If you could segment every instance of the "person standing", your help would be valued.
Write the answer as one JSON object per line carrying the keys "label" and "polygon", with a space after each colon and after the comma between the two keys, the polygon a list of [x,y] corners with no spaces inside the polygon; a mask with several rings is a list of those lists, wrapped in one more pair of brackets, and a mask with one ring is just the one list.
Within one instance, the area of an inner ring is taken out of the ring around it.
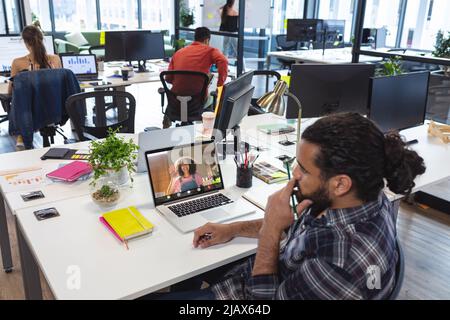
{"label": "person standing", "polygon": [[[234,8],[235,0],[227,0],[226,4],[222,7],[220,9],[221,20],[220,31],[229,32],[233,33],[238,32],[238,23],[239,15],[238,11]],[[224,54],[231,58],[237,58],[237,39],[232,37],[228,37],[224,36],[223,47]]]}

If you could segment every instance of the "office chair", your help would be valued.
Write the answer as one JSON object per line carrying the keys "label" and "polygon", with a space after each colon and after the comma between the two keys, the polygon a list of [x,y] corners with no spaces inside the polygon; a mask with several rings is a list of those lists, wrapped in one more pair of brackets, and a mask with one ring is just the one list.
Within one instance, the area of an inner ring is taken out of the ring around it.
{"label": "office chair", "polygon": [[61,134],[66,142],[67,138],[58,126],[66,123],[69,118],[66,112],[65,103],[68,97],[81,91],[78,81],[76,77],[71,70],[65,69],[43,69],[41,70],[21,72],[14,77],[14,82],[11,105],[9,113],[9,133],[12,135],[21,135],[26,149],[33,149],[33,133],[39,131],[43,139],[43,146],[48,147],[54,143],[54,138],[57,133]]}
{"label": "office chair", "polygon": [[400,292],[403,282],[404,278],[405,266],[405,259],[403,249],[398,238],[397,239],[396,243],[397,245],[398,255],[398,259],[396,268],[395,285],[393,290],[389,296],[387,300],[396,300]]}
{"label": "office chair", "polygon": [[[205,109],[205,103],[207,100],[207,94],[210,78],[207,74],[201,72],[177,70],[178,71],[165,71],[160,73],[160,79],[163,87],[157,91],[161,94],[161,103],[162,111],[164,115],[163,128],[169,128],[173,122],[182,122],[176,126],[190,125],[195,121],[202,121],[202,114],[206,111],[212,111],[211,106]],[[168,100],[166,109],[164,110],[165,101],[164,96],[166,95]]]}
{"label": "office chair", "polygon": [[[281,80],[281,74],[276,71],[270,70],[257,70],[253,72],[253,81],[252,83],[255,87],[255,92],[254,96],[251,101],[251,105],[248,114],[249,116],[267,113],[262,109],[257,105],[257,100],[271,89],[269,81],[271,78],[275,77],[274,82],[275,84],[279,80]],[[261,90],[261,82],[265,76],[265,86],[263,90]]]}
{"label": "office chair", "polygon": [[[127,92],[115,91],[95,91],[93,92],[86,92],[73,95],[66,101],[66,109],[73,124],[78,141],[86,141],[106,138],[108,134],[109,129],[117,130],[121,133],[135,133],[135,123],[136,101],[133,95]],[[111,108],[111,103],[119,103],[115,107]],[[95,105],[94,112],[89,106]]]}
{"label": "office chair", "polygon": [[0,123],[2,123],[8,121],[8,115],[11,105],[12,96],[3,94],[0,94],[0,101],[2,105],[3,109],[6,113],[5,115],[0,115]]}
{"label": "office chair", "polygon": [[[277,51],[293,51],[297,50],[297,42],[293,41],[287,41],[287,35],[283,34],[281,35],[277,35],[276,38],[277,47]],[[277,60],[281,63],[283,69],[291,69],[292,64],[296,63],[295,62],[295,61],[278,58]]]}

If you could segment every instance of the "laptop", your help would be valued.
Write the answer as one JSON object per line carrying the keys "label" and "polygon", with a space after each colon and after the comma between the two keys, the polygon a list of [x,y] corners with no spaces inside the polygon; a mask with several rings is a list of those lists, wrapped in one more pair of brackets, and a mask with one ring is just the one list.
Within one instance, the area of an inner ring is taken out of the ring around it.
{"label": "laptop", "polygon": [[96,60],[96,55],[92,54],[62,54],[61,56],[62,66],[63,68],[71,70],[75,75],[79,81],[97,81],[102,79],[98,79],[98,72]]}
{"label": "laptop", "polygon": [[143,173],[147,172],[147,166],[145,152],[152,150],[156,150],[168,147],[172,147],[185,145],[193,143],[195,140],[195,132],[194,125],[187,126],[157,130],[139,133],[138,140],[139,149],[138,156],[137,173]]}
{"label": "laptop", "polygon": [[205,141],[182,146],[146,152],[146,159],[154,203],[157,210],[174,226],[183,233],[187,233],[193,231],[209,222],[219,223],[253,213],[257,208],[249,202],[240,197],[236,199],[224,187],[221,169],[217,160],[216,147],[214,141]]}

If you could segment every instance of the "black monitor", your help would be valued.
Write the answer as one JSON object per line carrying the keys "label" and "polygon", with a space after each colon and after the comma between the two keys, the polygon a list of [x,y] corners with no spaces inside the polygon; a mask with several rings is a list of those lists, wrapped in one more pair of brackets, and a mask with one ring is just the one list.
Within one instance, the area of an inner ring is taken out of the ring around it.
{"label": "black monitor", "polygon": [[105,62],[116,61],[125,61],[126,55],[126,49],[124,31],[110,31],[105,33]]}
{"label": "black monitor", "polygon": [[129,31],[125,33],[126,54],[125,61],[139,61],[139,71],[143,72],[146,71],[145,64],[146,60],[159,59],[165,59],[164,42],[164,38],[162,33],[153,33],[150,31]]}
{"label": "black monitor", "polygon": [[247,116],[250,106],[254,90],[254,86],[252,86],[253,72],[247,72],[235,80],[224,85],[220,99],[216,111],[216,118],[214,128],[214,139],[219,142],[226,138],[227,133],[231,130],[234,135],[234,140],[231,147],[226,142],[223,148],[227,151],[235,153],[240,146],[240,132],[239,125],[244,117]]}
{"label": "black monitor", "polygon": [[125,61],[130,62],[135,61],[139,62],[139,71],[143,72],[146,71],[145,64],[146,60],[157,59],[165,59],[164,42],[164,37],[161,32],[153,33],[148,30],[137,30],[135,31],[114,31],[105,33],[105,61]]}
{"label": "black monitor", "polygon": [[[302,105],[302,118],[320,117],[334,113],[345,112],[356,112],[366,116],[368,109],[370,78],[374,76],[375,65],[367,64],[335,64],[331,65],[319,64],[297,64],[292,66],[290,92],[296,96],[300,101]],[[289,97],[286,117],[289,119],[298,119],[298,106],[292,98]]]}
{"label": "black monitor", "polygon": [[287,19],[287,41],[304,42],[314,42],[318,40],[317,37],[323,29],[323,20],[317,19]]}
{"label": "black monitor", "polygon": [[376,123],[381,130],[386,133],[393,130],[402,130],[424,124],[425,119],[428,96],[430,72],[424,72],[411,73],[390,77],[380,77],[371,79],[370,106],[369,118]]}

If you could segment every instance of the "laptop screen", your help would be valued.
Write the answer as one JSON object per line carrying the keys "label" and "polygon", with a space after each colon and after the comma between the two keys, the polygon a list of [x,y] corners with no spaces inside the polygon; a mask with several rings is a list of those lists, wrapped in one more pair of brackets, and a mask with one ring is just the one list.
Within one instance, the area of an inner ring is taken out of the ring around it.
{"label": "laptop screen", "polygon": [[210,141],[191,145],[146,152],[146,158],[155,206],[159,206],[169,202],[175,201],[197,195],[224,189],[221,171],[217,159],[214,142]]}
{"label": "laptop screen", "polygon": [[61,55],[62,64],[63,68],[71,70],[74,74],[78,76],[89,75],[94,75],[98,74],[96,62],[96,55]]}

